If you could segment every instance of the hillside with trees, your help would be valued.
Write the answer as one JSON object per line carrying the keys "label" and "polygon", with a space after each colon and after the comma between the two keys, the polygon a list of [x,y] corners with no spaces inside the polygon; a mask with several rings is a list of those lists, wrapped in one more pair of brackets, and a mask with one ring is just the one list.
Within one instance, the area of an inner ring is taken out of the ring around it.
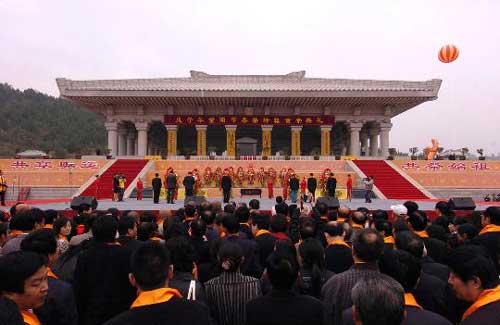
{"label": "hillside with trees", "polygon": [[106,145],[104,122],[102,117],[65,100],[49,96],[32,89],[21,91],[7,84],[0,84],[0,157],[13,157],[16,153],[30,149],[38,149],[48,153],[55,158],[63,158],[71,155],[94,154],[99,148],[104,154]]}

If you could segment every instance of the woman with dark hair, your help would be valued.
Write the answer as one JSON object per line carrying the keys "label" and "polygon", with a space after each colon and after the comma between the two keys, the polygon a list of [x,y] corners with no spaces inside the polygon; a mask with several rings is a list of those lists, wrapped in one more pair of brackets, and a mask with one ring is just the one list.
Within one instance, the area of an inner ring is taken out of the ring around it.
{"label": "woman with dark hair", "polygon": [[56,219],[53,224],[53,229],[57,237],[57,244],[61,255],[62,254],[69,248],[69,240],[68,236],[70,235],[72,229],[72,225],[70,220],[68,218],[64,217],[59,217],[61,218]]}
{"label": "woman with dark hair", "polygon": [[259,280],[252,277],[242,275],[240,271],[241,264],[244,258],[241,247],[237,244],[227,242],[219,248],[218,257],[218,262],[219,266],[222,271],[221,275],[209,281],[205,284],[207,301],[212,311],[213,316],[219,325],[241,325],[245,324],[245,306],[247,302],[261,295],[260,285]]}
{"label": "woman with dark hair", "polygon": [[299,276],[297,280],[296,286],[300,294],[309,295],[318,298],[320,298],[321,289],[323,285],[334,273],[325,268],[325,258],[323,246],[314,238],[308,238],[303,241],[299,247],[299,252],[302,262],[302,266],[299,270]]}

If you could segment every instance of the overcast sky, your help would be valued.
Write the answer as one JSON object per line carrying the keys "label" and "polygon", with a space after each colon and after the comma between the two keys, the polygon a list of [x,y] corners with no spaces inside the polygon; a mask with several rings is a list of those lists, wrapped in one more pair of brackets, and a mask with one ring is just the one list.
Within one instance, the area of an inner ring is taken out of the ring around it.
{"label": "overcast sky", "polygon": [[[500,152],[499,130],[500,112],[500,0],[426,0],[412,1],[390,0],[301,1],[289,0],[197,0],[158,1],[116,0],[0,0],[0,82],[7,82],[20,89],[33,88],[58,97],[55,77],[75,79],[174,77],[186,77],[191,69],[204,71],[213,74],[282,74],[303,69],[309,77],[415,80],[444,79],[438,100],[421,105],[393,119],[391,146],[406,152],[410,146],[426,147],[435,136],[445,148],[485,148],[488,154]],[[438,48],[447,43],[457,44],[461,52],[458,60],[451,64],[440,63],[437,57]]]}

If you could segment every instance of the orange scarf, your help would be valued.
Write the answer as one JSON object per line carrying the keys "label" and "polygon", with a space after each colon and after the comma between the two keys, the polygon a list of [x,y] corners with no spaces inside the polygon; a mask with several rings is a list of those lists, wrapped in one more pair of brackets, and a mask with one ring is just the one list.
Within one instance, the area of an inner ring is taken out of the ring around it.
{"label": "orange scarf", "polygon": [[410,293],[405,293],[404,296],[405,306],[409,306],[416,307],[420,309],[423,309],[417,302],[413,295]]}
{"label": "orange scarf", "polygon": [[46,229],[53,229],[53,225],[51,224],[45,224],[43,228]]}
{"label": "orange scarf", "polygon": [[345,222],[346,219],[344,218],[337,218],[337,220],[335,221],[340,222]]}
{"label": "orange scarf", "polygon": [[415,234],[421,238],[429,238],[429,236],[426,230],[422,230],[424,231],[414,231]]}
{"label": "orange scarf", "polygon": [[353,223],[352,226],[353,229],[364,229],[364,226],[362,225],[357,224]]}
{"label": "orange scarf", "polygon": [[58,279],[57,275],[55,275],[51,269],[52,268],[47,268],[47,276],[50,277],[55,278],[53,279]]}
{"label": "orange scarf", "polygon": [[31,325],[39,325],[41,324],[39,320],[35,314],[29,311],[25,310],[20,310],[21,314],[23,318],[23,322],[26,324]]}
{"label": "orange scarf", "polygon": [[487,233],[500,232],[500,227],[499,225],[489,224],[490,225],[486,225],[480,232],[479,235],[481,235]]}
{"label": "orange scarf", "polygon": [[333,240],[332,242],[328,244],[328,248],[330,246],[338,245],[345,246],[349,248],[351,248],[345,241],[341,240]]}
{"label": "orange scarf", "polygon": [[463,321],[464,320],[480,308],[484,306],[495,302],[500,301],[500,285],[496,287],[496,288],[484,290],[479,296],[477,300],[467,309],[463,315],[462,320]]}
{"label": "orange scarf", "polygon": [[265,234],[270,234],[270,231],[263,229],[259,229],[261,230],[258,230],[255,236],[256,237],[258,237]]}
{"label": "orange scarf", "polygon": [[158,237],[154,236],[156,237],[151,237],[150,240],[155,241],[161,241],[162,239]]}
{"label": "orange scarf", "polygon": [[17,230],[11,230],[9,234],[11,238],[14,238],[24,233],[23,231]]}
{"label": "orange scarf", "polygon": [[131,309],[134,308],[145,306],[162,303],[168,301],[175,296],[182,298],[182,296],[178,290],[170,288],[161,288],[153,290],[142,292],[136,299],[131,306]]}
{"label": "orange scarf", "polygon": [[59,234],[58,238],[64,240],[64,241],[68,241],[68,240],[67,236]]}
{"label": "orange scarf", "polygon": [[384,238],[384,243],[387,244],[395,244],[395,240],[393,236],[388,236]]}

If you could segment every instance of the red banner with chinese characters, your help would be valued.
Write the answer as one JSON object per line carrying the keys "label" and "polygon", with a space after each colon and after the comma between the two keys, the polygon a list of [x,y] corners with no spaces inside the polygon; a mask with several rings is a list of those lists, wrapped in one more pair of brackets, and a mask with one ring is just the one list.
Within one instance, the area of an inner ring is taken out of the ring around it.
{"label": "red banner with chinese characters", "polygon": [[251,126],[269,125],[278,126],[300,126],[309,125],[314,126],[329,125],[333,125],[335,122],[334,116],[254,116],[209,116],[187,115],[168,115],[164,117],[164,123],[167,125],[232,125],[244,126],[242,125]]}

